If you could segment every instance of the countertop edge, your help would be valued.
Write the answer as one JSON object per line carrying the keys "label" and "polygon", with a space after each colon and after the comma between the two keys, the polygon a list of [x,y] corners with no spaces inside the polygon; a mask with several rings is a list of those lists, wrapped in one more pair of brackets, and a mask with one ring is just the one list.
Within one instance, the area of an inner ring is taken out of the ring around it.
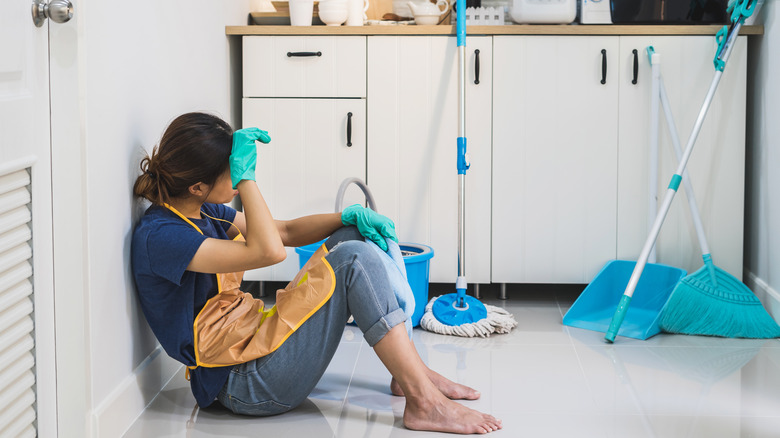
{"label": "countertop edge", "polygon": [[[714,35],[724,26],[720,25],[698,25],[694,26],[674,25],[503,25],[499,26],[467,26],[468,35]],[[247,25],[243,26],[226,26],[226,35],[367,35],[455,35],[455,25],[432,25],[428,26],[408,25],[366,26],[311,26],[267,25]],[[740,31],[740,35],[764,35],[764,25],[746,25]]]}

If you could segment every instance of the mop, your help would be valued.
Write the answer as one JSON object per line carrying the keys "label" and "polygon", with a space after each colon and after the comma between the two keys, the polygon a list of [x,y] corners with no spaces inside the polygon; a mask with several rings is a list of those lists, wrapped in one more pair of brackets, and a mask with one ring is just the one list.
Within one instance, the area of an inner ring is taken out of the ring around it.
{"label": "mop", "polygon": [[485,305],[476,298],[466,295],[467,282],[465,276],[465,174],[470,165],[467,159],[466,152],[465,123],[465,88],[466,68],[465,61],[466,35],[465,4],[457,4],[457,44],[459,55],[459,134],[457,140],[457,161],[459,198],[458,199],[459,221],[458,244],[458,275],[455,286],[456,292],[431,299],[420,322],[422,328],[436,333],[469,337],[486,337],[493,333],[507,333],[518,324],[510,313],[496,306]]}
{"label": "mop", "polygon": [[[661,313],[660,328],[666,332],[684,334],[747,338],[771,338],[780,337],[780,327],[765,310],[756,296],[740,281],[714,264],[709,248],[688,172],[686,169],[682,176],[691,214],[701,248],[704,266],[694,273],[683,278],[676,286]],[[663,79],[659,78],[659,93],[676,155],[679,161],[682,157],[681,148],[670,105],[663,83]]]}
{"label": "mop", "polygon": [[[737,0],[730,3],[728,10],[731,14],[731,28],[724,26],[722,30],[718,32],[716,39],[718,46],[714,60],[715,73],[708,92],[699,113],[685,149],[674,174],[670,182],[660,210],[656,217],[622,297],[619,302],[605,336],[606,341],[613,342],[625,317],[633,295],[664,221],[682,180],[682,176],[705,118],[706,114],[713,99],[727,62],[733,48],[736,43],[738,34],[746,18],[753,14],[757,0]],[[729,301],[722,301],[721,307],[736,307],[740,304],[728,297]],[[696,318],[703,316],[695,311],[687,317]],[[673,312],[672,307],[668,301],[665,307],[670,308],[669,313]],[[711,301],[715,296],[711,295],[704,300]]]}

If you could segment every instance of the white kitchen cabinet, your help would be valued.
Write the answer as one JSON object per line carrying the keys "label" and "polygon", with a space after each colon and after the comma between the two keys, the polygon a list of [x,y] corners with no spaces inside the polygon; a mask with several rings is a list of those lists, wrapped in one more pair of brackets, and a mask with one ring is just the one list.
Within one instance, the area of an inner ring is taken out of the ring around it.
{"label": "white kitchen cabinet", "polygon": [[[713,60],[716,49],[715,39],[710,36],[622,36],[620,40],[620,77],[617,227],[617,258],[635,260],[639,255],[649,230],[648,201],[648,178],[651,71],[645,49],[652,45],[661,57],[661,72],[670,102],[682,149],[686,144],[714,74]],[[689,161],[688,167],[713,258],[716,264],[738,278],[742,277],[744,198],[744,176],[747,37],[741,36],[733,51]],[[682,184],[656,243],[658,262],[692,271],[702,266],[701,253],[687,202],[685,190]],[[662,109],[659,108],[660,125],[659,140],[658,209],[669,182],[677,167],[677,162]],[[633,84],[633,49],[638,51],[639,76],[637,84]]]}
{"label": "white kitchen cabinet", "polygon": [[[605,262],[615,258],[616,248],[618,133],[618,75],[617,71],[618,37],[538,36],[527,37],[495,36],[494,41],[493,147],[492,281],[500,283],[588,283]],[[605,57],[607,69],[602,70]]]}
{"label": "white kitchen cabinet", "polygon": [[[714,36],[494,35],[467,38],[466,134],[471,167],[466,176],[466,279],[471,283],[589,283],[605,263],[613,259],[636,259],[646,236],[648,224],[648,169],[650,70],[645,49],[652,44],[662,56],[662,69],[681,140],[685,144],[713,75]],[[332,211],[338,186],[345,177],[364,177],[376,199],[378,210],[395,221],[400,240],[431,245],[436,253],[431,262],[430,282],[453,282],[457,274],[457,199],[456,142],[458,122],[458,60],[455,37],[446,35],[306,36],[246,36],[243,41],[243,125],[269,129],[274,142],[259,149],[258,182],[274,216],[281,219]],[[741,275],[744,186],[746,37],[739,38],[689,164],[715,262],[736,276]],[[657,242],[658,262],[693,270],[702,264],[685,197],[681,189]],[[659,190],[661,197],[677,163],[661,116]],[[289,280],[297,270],[297,256],[291,248],[283,265],[247,273],[248,280]],[[344,205],[364,201],[357,189],[348,192]],[[346,123],[352,119],[352,147],[346,146]],[[480,83],[476,85],[476,50],[480,50]],[[634,49],[637,53],[637,81],[634,85]]]}
{"label": "white kitchen cabinet", "polygon": [[[368,183],[376,199],[378,210],[395,221],[399,240],[430,245],[435,250],[430,266],[430,282],[454,282],[458,274],[458,177],[456,164],[458,128],[458,55],[455,38],[450,36],[370,36],[368,42]],[[471,164],[466,177],[466,278],[469,283],[490,283],[491,141],[492,37],[467,37],[466,131],[467,149]],[[479,83],[475,84],[476,78],[477,49],[479,52]]]}
{"label": "white kitchen cabinet", "polygon": [[[243,55],[244,65],[244,83],[242,107],[242,127],[256,126],[269,131],[272,143],[258,146],[257,183],[275,219],[292,219],[306,215],[333,212],[338,188],[343,180],[350,177],[366,178],[366,88],[365,37],[244,37]],[[289,281],[299,269],[298,257],[293,248],[287,248],[287,259],[280,264],[247,272],[244,278],[248,280]],[[362,193],[353,186],[346,192],[343,206],[365,202]],[[308,55],[287,57],[287,53]]]}

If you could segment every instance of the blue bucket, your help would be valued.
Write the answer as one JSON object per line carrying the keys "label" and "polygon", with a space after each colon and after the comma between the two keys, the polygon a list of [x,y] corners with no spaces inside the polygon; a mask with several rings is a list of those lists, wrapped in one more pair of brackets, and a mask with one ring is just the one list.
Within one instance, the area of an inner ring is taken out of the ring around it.
{"label": "blue bucket", "polygon": [[[418,326],[423,315],[428,301],[429,269],[430,260],[433,256],[434,252],[432,248],[426,245],[411,243],[398,243],[401,250],[407,275],[408,282],[415,298],[415,310],[412,316],[412,323],[414,327]],[[300,247],[294,249],[299,256],[299,266],[302,268],[315,251],[322,245],[323,241]]]}
{"label": "blue bucket", "polygon": [[[637,262],[631,261],[613,260],[605,265],[596,277],[584,290],[563,318],[564,325],[606,333]],[[679,281],[687,275],[685,270],[660,264],[647,263],[636,288],[618,335],[636,339],[645,340],[660,332],[659,322],[662,309]]]}

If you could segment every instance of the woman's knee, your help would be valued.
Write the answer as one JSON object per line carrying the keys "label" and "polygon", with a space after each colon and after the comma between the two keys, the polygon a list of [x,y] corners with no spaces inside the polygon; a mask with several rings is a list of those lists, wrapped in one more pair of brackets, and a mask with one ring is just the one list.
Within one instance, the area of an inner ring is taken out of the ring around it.
{"label": "woman's knee", "polygon": [[326,248],[330,251],[340,243],[348,241],[364,241],[364,237],[360,233],[356,226],[345,226],[335,231],[325,242]]}

